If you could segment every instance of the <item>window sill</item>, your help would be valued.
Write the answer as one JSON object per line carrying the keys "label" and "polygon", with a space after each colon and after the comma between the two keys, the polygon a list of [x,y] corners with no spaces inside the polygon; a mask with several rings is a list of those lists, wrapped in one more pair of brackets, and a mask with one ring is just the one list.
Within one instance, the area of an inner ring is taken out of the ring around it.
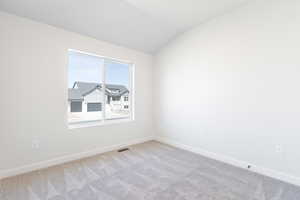
{"label": "window sill", "polygon": [[115,124],[126,123],[134,121],[134,119],[128,118],[120,118],[122,119],[118,119],[104,120],[106,121],[100,120],[90,121],[74,122],[68,123],[68,128],[71,129],[83,128],[99,126],[103,126]]}

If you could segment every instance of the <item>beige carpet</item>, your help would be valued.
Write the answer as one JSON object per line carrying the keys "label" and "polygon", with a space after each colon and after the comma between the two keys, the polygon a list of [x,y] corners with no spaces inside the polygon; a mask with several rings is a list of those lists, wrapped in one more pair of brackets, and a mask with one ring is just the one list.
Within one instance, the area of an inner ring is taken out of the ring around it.
{"label": "beige carpet", "polygon": [[148,142],[143,144],[137,145],[130,147],[130,151],[126,151],[121,153],[115,152],[111,152],[50,168],[2,180],[1,185],[0,200],[122,200],[203,200],[300,200],[300,189],[294,186],[241,169],[237,168],[185,151],[155,142]]}

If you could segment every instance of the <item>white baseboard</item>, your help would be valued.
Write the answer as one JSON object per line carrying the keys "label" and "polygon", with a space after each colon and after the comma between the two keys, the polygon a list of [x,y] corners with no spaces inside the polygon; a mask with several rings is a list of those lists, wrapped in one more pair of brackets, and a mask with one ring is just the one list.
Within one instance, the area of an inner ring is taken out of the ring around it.
{"label": "white baseboard", "polygon": [[5,170],[0,171],[0,179],[1,179],[22,174],[33,171],[53,166],[80,159],[88,157],[107,152],[112,151],[128,146],[145,142],[153,140],[155,138],[152,136],[148,137],[142,138],[141,139],[137,139],[127,142],[123,143],[95,149],[75,154],[69,155],[64,156],[48,160],[27,165],[21,167]]}
{"label": "white baseboard", "polygon": [[211,152],[198,148],[183,144],[176,142],[176,141],[165,138],[160,137],[156,137],[155,140],[172,146],[192,152],[200,155],[232,165],[237,167],[246,169],[247,170],[248,165],[251,165],[251,171],[276,179],[292,184],[299,186],[300,186],[300,177],[295,177],[291,175],[280,172],[270,169],[254,165],[248,162],[238,160],[231,157]]}
{"label": "white baseboard", "polygon": [[270,169],[265,168],[254,165],[248,162],[238,160],[231,157],[226,156],[207,151],[202,149],[179,143],[175,141],[166,138],[149,136],[145,138],[133,140],[125,143],[114,145],[109,146],[75,154],[69,155],[64,156],[57,158],[36,163],[16,168],[5,170],[0,171],[0,179],[1,179],[21,174],[45,168],[84,158],[107,152],[119,149],[128,146],[154,140],[185,150],[202,155],[206,157],[210,158],[226,163],[230,164],[234,166],[246,169],[248,165],[251,165],[251,171],[280,180],[286,182],[296,185],[300,186],[300,178]]}

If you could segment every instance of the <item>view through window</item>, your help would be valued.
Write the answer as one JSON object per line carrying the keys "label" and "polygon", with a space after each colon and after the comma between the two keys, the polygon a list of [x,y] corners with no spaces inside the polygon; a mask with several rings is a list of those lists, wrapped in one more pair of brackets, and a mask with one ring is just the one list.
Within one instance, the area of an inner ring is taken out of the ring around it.
{"label": "view through window", "polygon": [[130,106],[131,98],[131,64],[121,62],[113,60],[74,51],[69,51],[68,78],[68,119],[69,123],[88,122],[93,121],[122,119],[131,117],[131,104]]}

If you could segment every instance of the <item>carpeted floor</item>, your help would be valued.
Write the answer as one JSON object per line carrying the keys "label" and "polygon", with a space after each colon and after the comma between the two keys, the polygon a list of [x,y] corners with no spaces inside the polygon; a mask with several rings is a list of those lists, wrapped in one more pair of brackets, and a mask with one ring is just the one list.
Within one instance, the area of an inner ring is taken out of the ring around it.
{"label": "carpeted floor", "polygon": [[300,188],[238,168],[219,162],[185,151],[181,150],[156,142],[148,142],[130,147],[130,151],[126,151],[121,153],[115,152],[111,152],[50,168],[2,180],[1,185],[0,200],[122,200],[222,200],[300,200]]}

